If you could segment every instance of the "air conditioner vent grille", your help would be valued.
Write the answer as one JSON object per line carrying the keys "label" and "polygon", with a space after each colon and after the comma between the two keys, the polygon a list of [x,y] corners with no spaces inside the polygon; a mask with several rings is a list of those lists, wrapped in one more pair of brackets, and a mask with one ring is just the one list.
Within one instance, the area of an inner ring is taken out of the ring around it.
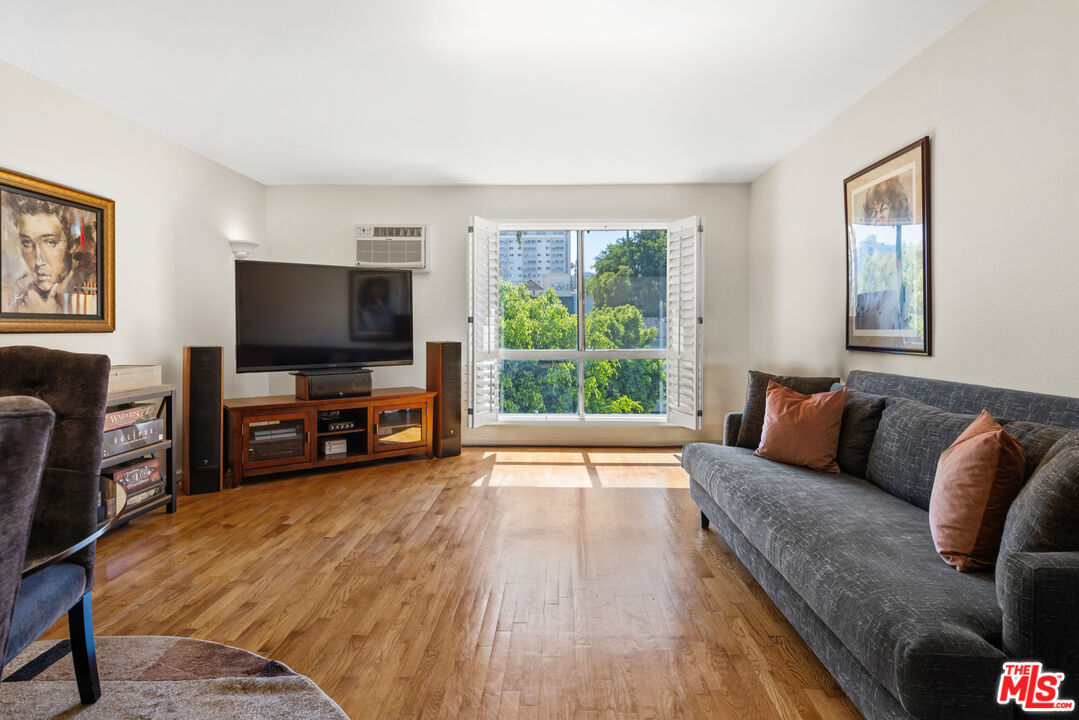
{"label": "air conditioner vent grille", "polygon": [[356,261],[358,266],[419,269],[426,269],[427,225],[355,225],[356,247]]}

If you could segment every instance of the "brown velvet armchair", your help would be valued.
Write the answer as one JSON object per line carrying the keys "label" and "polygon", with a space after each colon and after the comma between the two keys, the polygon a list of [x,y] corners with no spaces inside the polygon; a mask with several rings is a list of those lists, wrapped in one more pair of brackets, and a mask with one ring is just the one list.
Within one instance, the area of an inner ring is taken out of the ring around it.
{"label": "brown velvet armchair", "polygon": [[16,397],[0,397],[0,657],[4,657],[11,626],[32,519],[53,424],[53,413],[47,404],[35,398]]}
{"label": "brown velvet armchair", "polygon": [[[55,423],[45,462],[46,466],[97,475],[101,468],[102,437],[110,364],[108,356],[79,354],[28,346],[0,347],[0,396],[33,396],[47,403],[55,415]],[[95,544],[91,545],[68,558],[22,579],[15,604],[3,662],[7,662],[38,637],[67,612],[73,660],[80,698],[85,705],[95,702],[100,696],[92,626],[91,591],[94,580]],[[96,501],[96,494],[84,488],[72,488],[44,481],[39,491],[29,538],[30,549],[57,529],[59,523],[77,521],[92,514],[95,508],[85,506]]]}

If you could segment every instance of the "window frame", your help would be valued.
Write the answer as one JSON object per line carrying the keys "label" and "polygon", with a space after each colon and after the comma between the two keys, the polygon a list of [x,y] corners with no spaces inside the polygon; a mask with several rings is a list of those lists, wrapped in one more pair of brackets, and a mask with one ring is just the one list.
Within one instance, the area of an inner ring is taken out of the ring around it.
{"label": "window frame", "polygon": [[584,393],[585,379],[585,360],[668,359],[668,348],[605,349],[591,350],[585,349],[585,276],[581,266],[584,256],[584,233],[591,230],[614,231],[662,230],[667,234],[672,223],[668,220],[566,221],[559,222],[502,220],[497,222],[499,236],[503,232],[520,232],[569,231],[575,234],[577,260],[575,269],[577,297],[577,350],[528,350],[502,349],[500,337],[497,358],[499,363],[504,360],[547,361],[575,361],[577,370],[577,413],[554,414],[534,413],[499,413],[495,425],[541,424],[546,425],[607,424],[618,425],[669,425],[668,402],[664,399],[662,413],[632,414],[628,413],[606,414],[586,413]]}

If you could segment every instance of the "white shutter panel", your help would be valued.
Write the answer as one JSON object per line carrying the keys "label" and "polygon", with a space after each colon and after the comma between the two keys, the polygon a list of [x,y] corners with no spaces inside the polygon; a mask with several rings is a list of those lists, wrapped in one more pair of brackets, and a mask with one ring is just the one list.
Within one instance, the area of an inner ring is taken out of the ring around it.
{"label": "white shutter panel", "polygon": [[499,285],[500,277],[498,225],[473,215],[469,231],[468,258],[468,286],[470,326],[467,381],[468,387],[469,427],[476,428],[497,421],[500,404],[499,389]]}
{"label": "white shutter panel", "polygon": [[667,346],[666,371],[667,415],[669,424],[697,430],[701,428],[701,311],[702,284],[700,280],[703,233],[702,219],[697,215],[669,224],[667,232]]}

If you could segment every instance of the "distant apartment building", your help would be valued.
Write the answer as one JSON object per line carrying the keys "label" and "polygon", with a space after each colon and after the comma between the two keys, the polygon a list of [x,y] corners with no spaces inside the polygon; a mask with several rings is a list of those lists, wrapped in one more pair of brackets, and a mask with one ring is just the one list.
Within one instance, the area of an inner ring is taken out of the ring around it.
{"label": "distant apartment building", "polygon": [[547,287],[543,282],[545,276],[567,274],[571,272],[571,246],[573,234],[568,231],[531,231],[518,233],[509,231],[500,233],[500,244],[499,249],[502,280],[517,284],[524,283],[530,280]]}

